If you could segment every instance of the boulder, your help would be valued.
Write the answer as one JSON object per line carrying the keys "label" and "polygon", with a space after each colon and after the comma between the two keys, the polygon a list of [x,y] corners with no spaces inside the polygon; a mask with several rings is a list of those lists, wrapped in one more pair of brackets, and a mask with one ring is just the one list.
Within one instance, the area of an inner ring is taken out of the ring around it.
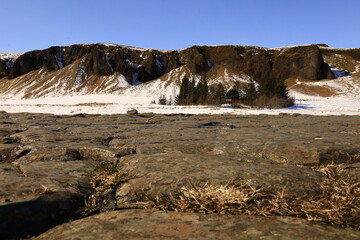
{"label": "boulder", "polygon": [[123,156],[123,153],[122,153],[116,149],[112,149],[103,147],[84,147],[79,149],[79,152],[82,157],[88,160],[103,162],[114,162],[121,156]]}
{"label": "boulder", "polygon": [[130,115],[137,115],[138,113],[139,112],[135,109],[131,109],[127,111],[127,114]]}

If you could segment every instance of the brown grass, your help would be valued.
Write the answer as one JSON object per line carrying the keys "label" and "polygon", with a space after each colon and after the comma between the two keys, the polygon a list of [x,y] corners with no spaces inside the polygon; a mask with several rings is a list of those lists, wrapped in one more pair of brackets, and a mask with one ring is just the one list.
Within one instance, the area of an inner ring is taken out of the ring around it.
{"label": "brown grass", "polygon": [[360,229],[360,184],[359,180],[349,175],[347,171],[333,165],[322,167],[316,170],[324,175],[324,177],[321,186],[322,193],[320,196],[313,198],[308,198],[300,202],[300,206],[295,213],[298,216],[307,218],[309,221],[327,223],[343,227],[348,227],[348,226]]}
{"label": "brown grass", "polygon": [[[240,214],[270,216],[288,216],[304,218],[311,222],[329,224],[341,227],[349,227],[360,229],[360,184],[359,180],[349,175],[348,170],[341,169],[341,165],[329,165],[312,169],[323,175],[323,179],[320,185],[321,193],[314,197],[290,197],[282,191],[278,192],[273,192],[261,187],[256,187],[246,184],[239,185],[233,182],[222,185],[208,183],[196,184],[189,183],[182,187],[176,194],[163,195],[153,198],[144,194],[139,193],[140,198],[138,202],[128,202],[129,208],[155,208],[168,211],[212,213],[235,215]],[[117,208],[117,202],[115,194],[118,187],[129,179],[127,175],[120,172],[116,164],[104,164],[89,175],[91,188],[86,195],[86,205],[83,211],[84,215],[112,210]]]}
{"label": "brown grass", "polygon": [[281,193],[273,194],[262,188],[255,188],[249,185],[234,185],[230,184],[222,185],[217,185],[206,183],[204,184],[195,186],[191,184],[187,186],[182,187],[179,193],[175,196],[171,196],[157,197],[156,199],[152,199],[154,206],[163,210],[168,210],[182,212],[194,212],[211,213],[230,214],[234,215],[238,214],[259,215],[267,216],[272,215],[284,215],[288,207],[283,194]]}
{"label": "brown grass", "polygon": [[332,67],[336,67],[340,69],[347,70],[345,71],[351,72],[355,71],[357,64],[358,66],[358,61],[357,61],[352,57],[349,55],[345,53],[340,54],[326,53],[323,55],[325,62],[330,63],[330,64]]}
{"label": "brown grass", "polygon": [[155,207],[164,210],[187,212],[220,213],[218,214],[241,214],[271,216],[291,216],[304,218],[311,222],[324,223],[334,225],[341,227],[351,227],[360,229],[360,224],[359,220],[360,212],[360,184],[358,180],[350,176],[346,171],[334,166],[327,166],[316,170],[323,174],[321,186],[322,193],[316,197],[308,197],[296,198],[286,197],[282,192],[272,193],[263,188],[257,188],[247,185],[234,185],[230,184],[222,185],[207,184],[183,186],[178,194],[150,199]]}
{"label": "brown grass", "polygon": [[115,209],[116,205],[115,197],[116,191],[119,185],[127,181],[127,174],[121,173],[118,168],[117,163],[103,163],[92,172],[88,174],[89,182],[89,189],[84,189],[83,191],[85,195],[85,205],[82,210],[82,214],[86,216],[95,213],[103,212]]}
{"label": "brown grass", "polygon": [[301,93],[309,95],[317,95],[323,97],[329,97],[337,95],[335,94],[337,93],[333,91],[329,88],[325,86],[310,86],[302,84],[298,84],[300,85],[296,85],[291,88],[293,90],[295,90]]}
{"label": "brown grass", "polygon": [[[305,84],[309,82],[311,83],[314,82],[319,82],[322,80],[314,81],[308,80],[300,78],[290,78],[286,80],[285,81],[287,88],[288,86],[289,91],[290,89],[295,90],[301,93],[309,95],[317,95],[323,97],[329,97],[334,96],[337,94],[331,88],[324,86],[309,86]],[[300,84],[296,83],[300,82]]]}
{"label": "brown grass", "polygon": [[357,72],[353,74],[353,78],[357,78],[358,81],[360,78],[360,72]]}

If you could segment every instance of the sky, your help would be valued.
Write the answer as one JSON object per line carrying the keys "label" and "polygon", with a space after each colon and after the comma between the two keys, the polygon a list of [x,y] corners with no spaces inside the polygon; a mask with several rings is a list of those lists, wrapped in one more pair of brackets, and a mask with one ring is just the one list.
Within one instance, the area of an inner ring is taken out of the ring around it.
{"label": "sky", "polygon": [[194,45],[246,45],[266,47],[276,47],[320,43],[325,43],[332,47],[343,48],[360,48],[360,0],[220,0],[66,0],[0,0],[0,53],[21,53],[37,49],[43,49],[53,46],[63,46],[81,43],[113,43],[122,45],[169,50],[181,49]]}

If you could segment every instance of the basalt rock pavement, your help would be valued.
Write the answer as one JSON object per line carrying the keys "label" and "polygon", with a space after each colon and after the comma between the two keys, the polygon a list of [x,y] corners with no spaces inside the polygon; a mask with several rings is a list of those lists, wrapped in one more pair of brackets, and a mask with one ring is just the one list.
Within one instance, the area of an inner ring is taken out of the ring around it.
{"label": "basalt rock pavement", "polygon": [[[323,176],[310,167],[330,164],[339,165],[355,177],[360,175],[360,116],[348,116],[265,115],[253,116],[217,115],[186,115],[182,114],[160,115],[138,113],[122,115],[93,115],[81,114],[66,116],[24,113],[12,114],[0,112],[0,121],[0,239],[10,239],[14,237],[38,236],[33,239],[205,239],[360,239],[360,232],[354,229],[315,224],[293,217],[273,217],[240,215],[232,216],[218,214],[186,213],[167,212],[156,209],[134,209],[143,196],[154,198],[158,196],[175,194],[186,184],[210,183],[219,185],[231,182],[265,188],[291,196],[316,196],[321,193],[320,184]],[[84,189],[89,187],[88,175],[103,162],[114,163],[127,179],[117,186],[112,204],[112,211],[87,217],[80,215],[85,203]]]}

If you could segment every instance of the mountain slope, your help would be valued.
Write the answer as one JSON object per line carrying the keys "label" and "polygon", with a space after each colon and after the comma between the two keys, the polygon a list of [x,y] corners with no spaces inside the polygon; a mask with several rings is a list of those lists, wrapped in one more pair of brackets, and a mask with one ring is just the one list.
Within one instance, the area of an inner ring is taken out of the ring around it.
{"label": "mountain slope", "polygon": [[273,77],[282,80],[299,78],[309,80],[331,79],[335,77],[328,64],[324,61],[324,57],[331,57],[332,51],[322,45],[311,45],[270,49],[247,46],[195,46],[180,50],[172,51],[163,51],[151,49],[143,49],[111,44],[84,44],[61,47],[52,47],[48,49],[29,52],[12,58],[6,57],[0,57],[0,95],[24,98],[32,98],[80,94],[98,94],[131,92],[135,94],[162,94],[174,96],[178,93],[178,87],[184,77],[198,81],[205,78],[210,85],[221,82],[226,88],[230,88],[236,83],[243,88],[250,82],[260,83],[263,78]]}

